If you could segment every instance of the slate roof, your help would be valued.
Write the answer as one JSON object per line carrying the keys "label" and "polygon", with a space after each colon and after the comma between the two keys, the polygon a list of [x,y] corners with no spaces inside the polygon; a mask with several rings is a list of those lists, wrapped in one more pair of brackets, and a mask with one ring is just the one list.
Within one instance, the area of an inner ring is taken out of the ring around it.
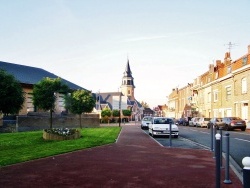
{"label": "slate roof", "polygon": [[[60,77],[43,69],[29,66],[22,65],[11,63],[0,61],[0,69],[2,69],[6,71],[8,73],[13,75],[20,83],[24,84],[28,84],[33,85],[40,81],[44,78],[47,77],[52,78],[56,78]],[[86,89],[62,78],[61,78],[63,83],[64,83],[71,89],[75,90],[79,89],[83,89],[86,90]]]}
{"label": "slate roof", "polygon": [[[113,110],[113,105],[112,107],[113,101],[112,97],[114,96],[118,96],[122,93],[118,92],[107,92],[105,93],[98,93],[94,94],[96,95],[97,102],[96,103],[96,109],[99,110],[99,103],[101,107],[101,109],[102,109],[107,106],[109,106],[110,109]],[[127,105],[130,106],[134,106],[135,103],[137,103],[137,105],[140,109],[142,106],[137,100],[133,101],[129,100],[128,96],[127,98]]]}

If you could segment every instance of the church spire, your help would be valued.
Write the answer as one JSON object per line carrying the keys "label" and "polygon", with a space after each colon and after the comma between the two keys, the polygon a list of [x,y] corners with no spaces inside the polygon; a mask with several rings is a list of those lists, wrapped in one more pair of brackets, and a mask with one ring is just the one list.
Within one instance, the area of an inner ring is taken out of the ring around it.
{"label": "church spire", "polygon": [[129,59],[127,59],[127,63],[126,68],[124,74],[124,76],[131,77],[132,77],[132,74],[129,63]]}
{"label": "church spire", "polygon": [[128,58],[127,62],[123,78],[122,79],[121,92],[122,90],[123,95],[127,96],[130,100],[134,100],[134,87],[135,89],[134,83],[134,79],[132,75],[132,73],[130,67],[129,60]]}

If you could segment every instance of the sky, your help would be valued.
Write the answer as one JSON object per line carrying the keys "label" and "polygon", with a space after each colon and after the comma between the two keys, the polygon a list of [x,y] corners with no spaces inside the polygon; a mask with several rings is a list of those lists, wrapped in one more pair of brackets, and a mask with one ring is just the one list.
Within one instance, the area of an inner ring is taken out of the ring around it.
{"label": "sky", "polygon": [[209,64],[213,64],[217,60],[223,60],[225,55],[229,48],[227,44],[232,43],[230,50],[233,61],[248,53],[247,48],[250,43],[250,0],[212,0],[206,1],[194,0],[60,0],[0,0],[0,61],[41,68],[93,92],[110,92],[119,91],[128,58],[135,86],[135,97],[139,102],[144,101],[152,108],[158,105],[167,104],[167,97],[171,92],[173,88],[182,88],[199,76],[208,71]]}

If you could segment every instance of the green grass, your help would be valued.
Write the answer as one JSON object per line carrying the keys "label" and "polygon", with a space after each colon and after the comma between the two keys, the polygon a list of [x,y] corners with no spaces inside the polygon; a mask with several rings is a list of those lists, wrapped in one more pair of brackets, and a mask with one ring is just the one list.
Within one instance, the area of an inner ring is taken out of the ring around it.
{"label": "green grass", "polygon": [[42,137],[43,131],[22,132],[16,133],[8,133],[0,134],[0,166],[5,166],[22,162],[36,159],[51,156],[69,152],[93,147],[107,144],[115,142],[121,129],[120,127],[102,127],[98,128],[87,128],[81,129],[81,138],[74,140],[56,141],[44,140]]}

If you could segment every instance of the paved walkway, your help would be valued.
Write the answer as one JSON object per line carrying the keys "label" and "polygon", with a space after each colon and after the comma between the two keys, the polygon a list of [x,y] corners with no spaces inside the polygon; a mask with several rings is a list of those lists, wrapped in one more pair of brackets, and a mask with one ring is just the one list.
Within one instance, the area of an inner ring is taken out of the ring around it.
{"label": "paved walkway", "polygon": [[[1,187],[35,187],[39,188],[61,187],[112,188],[136,188],[140,187],[147,188],[159,188],[163,187],[178,188],[215,188],[215,161],[211,152],[207,150],[197,149],[190,149],[162,147],[140,129],[139,125],[122,125],[123,128],[119,137],[117,143],[56,156],[41,159],[6,167],[0,169],[0,183]],[[230,169],[230,179],[233,184],[224,184],[224,169],[222,169],[221,188],[242,188],[242,184],[236,175]]]}

